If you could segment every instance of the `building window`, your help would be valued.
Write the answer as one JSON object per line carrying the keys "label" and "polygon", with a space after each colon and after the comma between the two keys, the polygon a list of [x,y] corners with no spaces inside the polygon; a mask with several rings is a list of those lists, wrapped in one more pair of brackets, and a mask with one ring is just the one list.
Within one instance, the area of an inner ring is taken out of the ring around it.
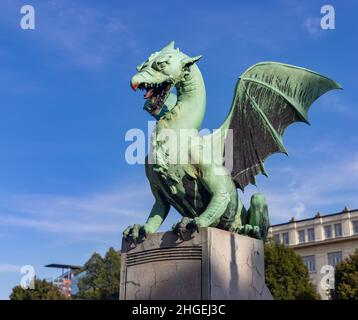
{"label": "building window", "polygon": [[324,226],[325,238],[326,239],[332,238],[332,226],[330,225],[326,225],[328,226]]}
{"label": "building window", "polygon": [[298,231],[299,239],[299,243],[304,243],[305,241],[305,230],[300,230]]}
{"label": "building window", "polygon": [[353,232],[354,234],[358,234],[358,221],[353,221]]}
{"label": "building window", "polygon": [[342,261],[342,252],[340,251],[336,251],[338,252],[334,252],[328,253],[328,264],[334,267]]}
{"label": "building window", "polygon": [[282,234],[283,244],[288,245],[289,245],[289,233],[287,232]]}
{"label": "building window", "polygon": [[342,224],[340,223],[336,224],[334,226],[335,233],[335,237],[341,237],[342,235]]}
{"label": "building window", "polygon": [[311,256],[306,256],[302,257],[303,261],[307,268],[309,272],[314,272],[316,271],[315,260],[315,256],[313,255],[309,255]]}
{"label": "building window", "polygon": [[274,237],[274,241],[276,244],[280,244],[280,234],[275,234]]}
{"label": "building window", "polygon": [[308,240],[309,241],[314,241],[315,239],[315,232],[314,228],[309,228],[308,230],[307,228]]}

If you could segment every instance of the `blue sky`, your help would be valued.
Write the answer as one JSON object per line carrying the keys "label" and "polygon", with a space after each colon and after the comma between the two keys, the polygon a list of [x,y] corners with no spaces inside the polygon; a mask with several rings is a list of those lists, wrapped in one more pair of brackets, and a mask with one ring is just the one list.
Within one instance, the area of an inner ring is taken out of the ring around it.
{"label": "blue sky", "polygon": [[[313,104],[309,114],[311,125],[295,124],[287,130],[284,140],[290,156],[274,155],[265,163],[270,178],[258,177],[258,188],[248,187],[242,197],[246,204],[252,192],[260,191],[266,194],[273,223],[284,222],[293,216],[300,218],[311,216],[317,212],[328,213],[340,211],[343,207],[358,208],[358,137],[357,133],[358,113],[357,40],[356,1],[330,1],[336,12],[336,30],[322,30],[319,25],[323,1],[177,1],[141,1],[47,0],[1,0],[0,7],[0,299],[7,299],[12,287],[20,282],[19,266],[32,264],[40,278],[56,277],[57,272],[43,268],[45,264],[53,262],[83,264],[94,251],[104,253],[110,245],[120,249],[121,232],[129,224],[144,222],[151,208],[152,199],[142,165],[129,166],[123,155],[129,143],[124,140],[125,132],[133,127],[146,130],[149,117],[142,109],[143,97],[130,89],[129,80],[135,71],[135,66],[172,39],[180,49],[190,55],[202,54],[204,58],[199,63],[207,88],[207,111],[203,127],[211,129],[219,127],[228,112],[236,80],[244,70],[256,62],[271,60],[293,64],[309,68],[328,76],[342,84],[345,90],[330,92]],[[20,7],[31,3],[36,9],[36,30],[26,32],[20,28]],[[168,229],[180,217],[173,209],[162,230]]]}

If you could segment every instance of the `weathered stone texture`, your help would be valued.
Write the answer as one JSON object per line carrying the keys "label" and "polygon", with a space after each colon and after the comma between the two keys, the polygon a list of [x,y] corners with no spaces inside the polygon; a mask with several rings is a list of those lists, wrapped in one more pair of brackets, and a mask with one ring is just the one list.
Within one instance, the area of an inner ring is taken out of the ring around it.
{"label": "weathered stone texture", "polygon": [[262,241],[213,228],[201,228],[199,233],[186,234],[186,241],[180,240],[173,232],[157,233],[150,235],[146,241],[140,243],[135,247],[124,240],[122,244],[122,261],[120,298],[124,300],[141,299],[146,300],[161,299],[170,300],[181,299],[186,300],[203,299],[207,300],[228,299],[273,299],[265,284],[264,273],[264,254]]}

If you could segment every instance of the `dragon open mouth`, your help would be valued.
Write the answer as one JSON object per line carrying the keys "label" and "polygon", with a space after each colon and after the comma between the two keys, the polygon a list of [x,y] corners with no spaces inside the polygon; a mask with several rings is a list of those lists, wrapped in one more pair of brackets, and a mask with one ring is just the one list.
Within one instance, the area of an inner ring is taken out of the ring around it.
{"label": "dragon open mouth", "polygon": [[144,99],[148,100],[147,107],[149,112],[153,114],[155,114],[159,113],[172,87],[172,82],[168,81],[165,81],[161,83],[139,83],[138,88],[142,90],[146,90],[146,92],[144,96]]}

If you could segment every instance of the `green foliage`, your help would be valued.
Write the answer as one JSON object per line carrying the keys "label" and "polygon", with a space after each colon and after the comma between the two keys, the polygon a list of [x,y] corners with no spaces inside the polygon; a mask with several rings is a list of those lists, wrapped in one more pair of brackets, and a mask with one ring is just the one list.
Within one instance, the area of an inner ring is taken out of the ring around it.
{"label": "green foliage", "polygon": [[85,275],[79,279],[78,283],[79,291],[72,299],[99,300],[118,300],[119,296],[120,270],[120,255],[111,247],[103,259],[100,254],[94,253],[84,266]]}
{"label": "green foliage", "polygon": [[118,300],[119,298],[120,273],[120,267],[121,269],[120,261],[120,257],[118,253],[111,247],[107,253],[104,260],[106,271],[106,289],[104,292],[104,299],[111,300]]}
{"label": "green foliage", "polygon": [[335,267],[335,287],[330,297],[334,300],[342,300],[340,299],[349,300],[358,300],[358,249],[356,252],[348,257]]}
{"label": "green foliage", "polygon": [[51,283],[45,280],[41,280],[37,279],[35,281],[35,289],[24,289],[19,286],[14,287],[10,296],[10,300],[65,300],[67,299],[59,290],[56,286]]}
{"label": "green foliage", "polygon": [[102,293],[102,288],[104,287],[105,277],[105,268],[103,258],[97,253],[93,253],[89,260],[85,263],[84,270],[86,272],[85,276],[79,279],[78,283],[79,291],[75,298],[81,299],[96,300],[101,299]]}
{"label": "green foliage", "polygon": [[315,300],[320,298],[310,280],[308,271],[302,260],[302,258],[291,249],[283,245],[279,245],[272,243],[265,244],[265,266],[266,270],[265,275],[267,285],[271,292],[275,300]]}

